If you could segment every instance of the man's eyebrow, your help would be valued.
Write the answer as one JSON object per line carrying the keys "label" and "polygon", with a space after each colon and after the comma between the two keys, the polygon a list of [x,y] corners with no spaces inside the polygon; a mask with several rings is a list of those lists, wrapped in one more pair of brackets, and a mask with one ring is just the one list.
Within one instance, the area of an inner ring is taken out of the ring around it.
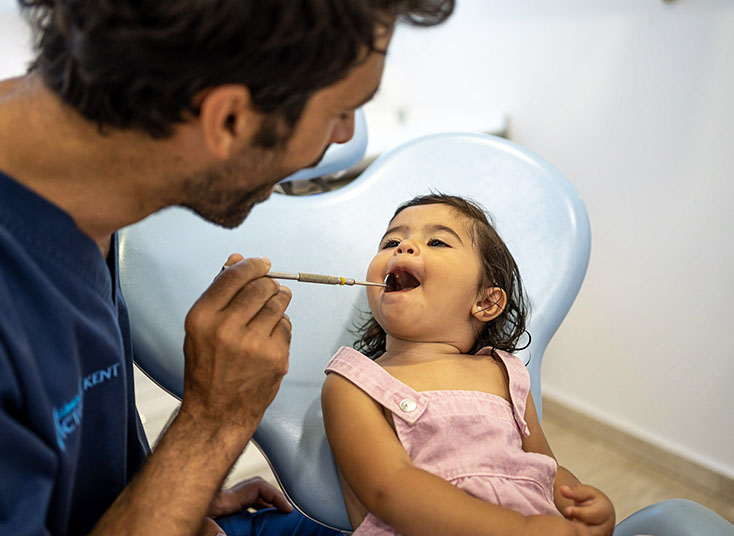
{"label": "man's eyebrow", "polygon": [[378,84],[373,90],[370,94],[363,99],[357,104],[351,107],[351,109],[356,109],[364,105],[373,99],[380,89],[380,84]]}

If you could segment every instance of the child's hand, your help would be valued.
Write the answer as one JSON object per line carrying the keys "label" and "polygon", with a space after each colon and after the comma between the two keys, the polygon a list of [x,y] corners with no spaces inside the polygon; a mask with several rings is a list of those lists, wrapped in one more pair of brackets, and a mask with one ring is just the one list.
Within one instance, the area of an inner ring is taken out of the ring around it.
{"label": "child's hand", "polygon": [[593,535],[606,536],[611,536],[615,525],[615,513],[613,505],[606,495],[595,487],[581,484],[571,486],[561,486],[560,491],[563,496],[574,501],[575,505],[566,507],[562,513],[569,519],[580,521],[588,526]]}

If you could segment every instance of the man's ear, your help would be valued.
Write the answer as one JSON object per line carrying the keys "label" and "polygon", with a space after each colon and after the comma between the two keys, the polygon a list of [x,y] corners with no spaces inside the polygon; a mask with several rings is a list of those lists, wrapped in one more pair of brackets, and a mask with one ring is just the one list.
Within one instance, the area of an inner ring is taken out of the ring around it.
{"label": "man's ear", "polygon": [[498,316],[504,311],[507,301],[506,293],[501,288],[495,287],[491,287],[484,290],[482,296],[471,309],[471,313],[473,317],[482,322],[489,322]]}
{"label": "man's ear", "polygon": [[200,100],[200,112],[198,118],[202,136],[206,147],[211,153],[220,158],[227,159],[235,152],[236,148],[244,146],[242,140],[249,140],[261,120],[260,115],[252,108],[249,90],[244,85],[228,84],[215,87],[207,90],[198,96]]}

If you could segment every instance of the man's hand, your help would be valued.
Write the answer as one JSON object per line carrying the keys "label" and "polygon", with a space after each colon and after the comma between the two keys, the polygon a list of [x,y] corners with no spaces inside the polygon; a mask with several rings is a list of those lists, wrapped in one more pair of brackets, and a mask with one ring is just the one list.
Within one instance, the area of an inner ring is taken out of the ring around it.
{"label": "man's hand", "polygon": [[244,481],[226,490],[221,491],[211,504],[209,516],[216,517],[240,512],[247,508],[264,508],[275,507],[279,510],[286,513],[293,512],[293,508],[280,490],[265,481],[260,477],[256,477]]}
{"label": "man's hand", "polygon": [[291,292],[273,279],[264,277],[271,265],[267,259],[244,259],[239,255],[232,255],[227,262],[226,267],[197,301],[186,318],[184,394],[180,414],[188,414],[203,426],[219,427],[223,421],[241,429],[246,438],[253,432],[267,407],[273,399],[288,368],[288,357],[291,334],[291,324],[285,312],[291,298]]}
{"label": "man's hand", "polygon": [[[290,321],[284,313],[292,294],[272,279],[264,277],[270,267],[269,261],[262,259],[245,260],[238,255],[230,257],[227,265],[195,304],[186,318],[184,394],[180,410],[135,478],[122,492],[95,527],[94,534],[191,534],[202,522],[211,506],[223,511],[249,504],[272,504],[281,508],[282,498],[265,484],[254,481],[227,492],[215,500],[227,473],[242,452],[275,394],[287,370],[291,330]],[[214,533],[222,531],[213,523]]]}
{"label": "man's hand", "polygon": [[615,513],[613,505],[606,495],[595,487],[581,484],[571,486],[561,486],[560,491],[563,496],[574,501],[574,505],[566,507],[562,513],[570,519],[582,522],[590,529],[590,533],[594,536],[611,536],[615,523]]}
{"label": "man's hand", "polygon": [[248,508],[260,508],[275,507],[279,510],[286,513],[293,512],[293,508],[282,493],[282,492],[259,477],[256,477],[242,482],[227,490],[223,490],[213,501],[209,513],[200,532],[200,536],[217,536],[225,533],[212,518],[241,512]]}

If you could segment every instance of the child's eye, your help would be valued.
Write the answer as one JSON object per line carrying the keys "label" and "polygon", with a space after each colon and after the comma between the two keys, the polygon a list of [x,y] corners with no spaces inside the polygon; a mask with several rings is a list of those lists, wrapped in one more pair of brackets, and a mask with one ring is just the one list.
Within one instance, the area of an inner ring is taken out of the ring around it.
{"label": "child's eye", "polygon": [[382,242],[380,249],[384,249],[397,247],[399,245],[400,241],[395,239],[387,239]]}
{"label": "child's eye", "polygon": [[448,244],[443,241],[435,238],[428,241],[428,246],[435,247],[450,247]]}

